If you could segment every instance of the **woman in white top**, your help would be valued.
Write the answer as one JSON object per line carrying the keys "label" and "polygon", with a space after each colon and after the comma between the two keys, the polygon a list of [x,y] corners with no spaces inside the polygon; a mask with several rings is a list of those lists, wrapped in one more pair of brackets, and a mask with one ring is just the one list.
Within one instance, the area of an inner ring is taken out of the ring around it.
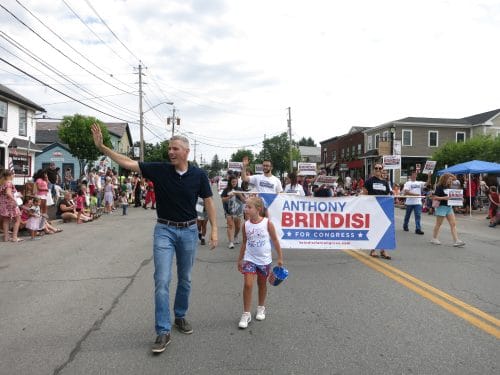
{"label": "woman in white top", "polygon": [[300,196],[305,196],[305,193],[303,188],[302,185],[297,182],[297,176],[295,172],[291,172],[288,174],[288,178],[290,182],[285,187],[284,191],[285,193],[296,194]]}

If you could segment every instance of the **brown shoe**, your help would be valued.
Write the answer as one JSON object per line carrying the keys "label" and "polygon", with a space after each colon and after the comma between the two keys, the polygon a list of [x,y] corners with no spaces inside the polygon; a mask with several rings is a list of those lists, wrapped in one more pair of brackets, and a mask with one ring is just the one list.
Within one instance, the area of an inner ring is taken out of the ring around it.
{"label": "brown shoe", "polygon": [[155,342],[152,346],[152,352],[155,353],[161,353],[165,350],[167,345],[171,342],[170,337],[170,333],[166,333],[168,334],[158,335]]}

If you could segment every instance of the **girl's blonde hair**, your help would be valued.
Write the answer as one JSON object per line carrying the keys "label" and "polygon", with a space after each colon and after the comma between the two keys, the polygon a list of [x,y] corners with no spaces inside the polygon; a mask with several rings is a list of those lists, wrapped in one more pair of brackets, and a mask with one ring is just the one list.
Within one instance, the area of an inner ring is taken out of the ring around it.
{"label": "girl's blonde hair", "polygon": [[246,202],[247,204],[249,203],[254,205],[254,206],[258,211],[260,216],[264,217],[265,215],[265,206],[263,201],[262,198],[255,196],[251,196],[253,197],[249,197]]}
{"label": "girl's blonde hair", "polygon": [[449,173],[445,173],[440,177],[438,182],[437,185],[444,186],[446,186],[446,184],[448,180],[450,177],[455,178],[455,176],[453,174]]}

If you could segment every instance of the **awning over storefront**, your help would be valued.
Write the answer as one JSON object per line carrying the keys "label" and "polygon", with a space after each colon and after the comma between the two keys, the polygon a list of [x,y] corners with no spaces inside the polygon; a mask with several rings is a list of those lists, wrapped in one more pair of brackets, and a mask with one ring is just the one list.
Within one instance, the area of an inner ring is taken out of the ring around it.
{"label": "awning over storefront", "polygon": [[42,152],[42,149],[34,143],[30,141],[23,139],[17,138],[13,138],[10,143],[8,147],[13,150],[21,151],[28,151],[36,153]]}
{"label": "awning over storefront", "polygon": [[363,160],[352,160],[354,161],[350,161],[347,163],[347,167],[350,169],[358,169],[363,168]]}

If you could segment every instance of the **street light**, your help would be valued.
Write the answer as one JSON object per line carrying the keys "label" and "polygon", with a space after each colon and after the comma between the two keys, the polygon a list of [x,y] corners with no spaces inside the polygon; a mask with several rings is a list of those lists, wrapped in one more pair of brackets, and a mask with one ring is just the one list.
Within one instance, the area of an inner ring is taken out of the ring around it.
{"label": "street light", "polygon": [[175,103],[171,102],[161,102],[151,107],[145,111],[142,111],[142,99],[140,102],[140,161],[143,162],[144,160],[144,137],[143,132],[144,122],[143,120],[144,114],[155,108],[160,105],[163,104],[173,105]]}

